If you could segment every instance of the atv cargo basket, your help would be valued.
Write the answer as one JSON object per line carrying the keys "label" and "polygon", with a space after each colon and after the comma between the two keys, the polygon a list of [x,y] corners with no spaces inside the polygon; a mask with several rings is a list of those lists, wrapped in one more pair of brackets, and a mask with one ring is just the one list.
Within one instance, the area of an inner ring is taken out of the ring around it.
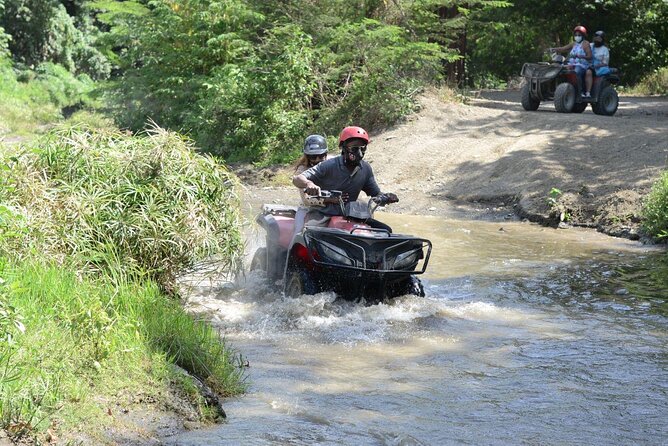
{"label": "atv cargo basket", "polygon": [[555,78],[563,68],[563,66],[554,64],[544,63],[526,63],[523,65],[520,75],[528,79],[541,81]]}
{"label": "atv cargo basket", "polygon": [[371,236],[354,233],[346,233],[337,230],[333,231],[327,228],[309,228],[305,231],[304,238],[310,259],[315,265],[378,273],[421,274],[425,272],[433,244],[429,240],[403,235],[391,235],[384,237]]}

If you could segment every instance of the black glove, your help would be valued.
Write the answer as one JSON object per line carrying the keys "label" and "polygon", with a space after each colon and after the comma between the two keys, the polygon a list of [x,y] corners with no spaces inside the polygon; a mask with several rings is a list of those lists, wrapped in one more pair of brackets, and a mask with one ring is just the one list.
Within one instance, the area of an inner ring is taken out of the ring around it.
{"label": "black glove", "polygon": [[383,206],[390,203],[395,203],[399,201],[399,200],[396,194],[392,193],[382,193],[373,198],[374,202],[375,201],[381,206]]}

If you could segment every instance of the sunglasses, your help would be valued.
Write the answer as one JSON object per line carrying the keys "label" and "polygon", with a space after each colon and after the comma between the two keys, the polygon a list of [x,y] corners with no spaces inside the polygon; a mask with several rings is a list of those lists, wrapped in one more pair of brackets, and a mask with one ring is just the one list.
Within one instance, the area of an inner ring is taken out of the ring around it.
{"label": "sunglasses", "polygon": [[311,161],[313,161],[326,158],[328,154],[326,153],[322,153],[324,154],[314,155],[307,155],[307,159]]}
{"label": "sunglasses", "polygon": [[366,145],[362,145],[360,146],[346,146],[346,149],[352,151],[359,150],[364,153],[366,151],[367,147]]}

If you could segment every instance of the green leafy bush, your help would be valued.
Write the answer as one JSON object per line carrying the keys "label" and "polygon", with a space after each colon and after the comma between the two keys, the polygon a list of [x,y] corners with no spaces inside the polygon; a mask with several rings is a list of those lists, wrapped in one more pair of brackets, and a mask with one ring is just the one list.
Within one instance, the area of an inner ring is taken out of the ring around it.
{"label": "green leafy bush", "polygon": [[23,149],[5,162],[7,166],[0,184],[0,201],[19,210],[27,223],[27,231],[19,236],[3,240],[0,249],[13,258],[26,258],[33,253],[62,262],[66,258],[75,259],[82,268],[120,276],[146,274],[168,290],[172,290],[176,274],[210,256],[219,255],[222,266],[235,269],[243,251],[238,224],[238,200],[235,190],[236,178],[212,158],[196,154],[191,144],[179,135],[155,127],[144,136],[130,136],[114,130],[88,130],[75,128],[53,131],[38,141],[34,150]]}
{"label": "green leafy bush", "polygon": [[436,81],[445,52],[440,44],[427,42],[428,36],[416,36],[403,27],[365,18],[361,10],[343,2],[320,5],[293,2],[279,7],[271,2],[196,0],[177,0],[158,4],[139,19],[122,64],[128,68],[125,76],[116,82],[112,95],[120,125],[138,129],[149,117],[164,126],[187,132],[205,149],[231,160],[243,159],[264,162],[285,161],[292,158],[306,133],[337,134],[343,126],[353,124],[366,126],[371,130],[391,124],[416,108],[415,96],[424,85]]}
{"label": "green leafy bush", "polygon": [[645,220],[643,224],[644,230],[650,235],[654,237],[664,239],[668,238],[668,172],[665,172],[654,185],[643,206],[643,216]]}
{"label": "green leafy bush", "polygon": [[0,56],[0,109],[0,138],[6,134],[23,136],[38,133],[48,125],[62,118],[62,108],[72,106],[76,107],[91,104],[90,94],[95,85],[87,75],[75,76],[63,67],[52,63],[45,63],[32,70],[26,68],[22,69],[14,66],[9,59],[4,59]]}
{"label": "green leafy bush", "polygon": [[343,126],[355,124],[370,129],[376,129],[391,124],[416,109],[415,97],[422,87],[438,78],[438,70],[443,54],[437,44],[412,41],[402,27],[383,24],[375,20],[365,19],[358,23],[340,25],[333,31],[329,43],[320,53],[323,67],[328,67],[319,82],[323,85],[317,90],[325,93],[319,98],[323,104],[314,127],[327,129],[332,134],[336,134]]}

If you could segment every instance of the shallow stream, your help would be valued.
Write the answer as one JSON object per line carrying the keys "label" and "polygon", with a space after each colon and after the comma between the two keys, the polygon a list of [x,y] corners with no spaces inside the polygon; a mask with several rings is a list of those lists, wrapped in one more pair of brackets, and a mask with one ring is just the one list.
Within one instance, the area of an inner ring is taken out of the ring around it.
{"label": "shallow stream", "polygon": [[179,445],[297,445],[604,444],[609,445],[668,444],[668,266],[665,253],[582,229],[556,230],[519,222],[482,222],[386,214],[380,217],[398,232],[430,237],[435,247],[424,279],[426,298],[402,297],[389,304],[366,306],[338,301],[332,293],[286,300],[257,274],[249,274],[242,289],[219,288],[215,293],[205,289],[190,299],[192,310],[206,312],[249,363],[249,394],[226,402],[227,422],[209,429],[187,432],[169,441]]}

